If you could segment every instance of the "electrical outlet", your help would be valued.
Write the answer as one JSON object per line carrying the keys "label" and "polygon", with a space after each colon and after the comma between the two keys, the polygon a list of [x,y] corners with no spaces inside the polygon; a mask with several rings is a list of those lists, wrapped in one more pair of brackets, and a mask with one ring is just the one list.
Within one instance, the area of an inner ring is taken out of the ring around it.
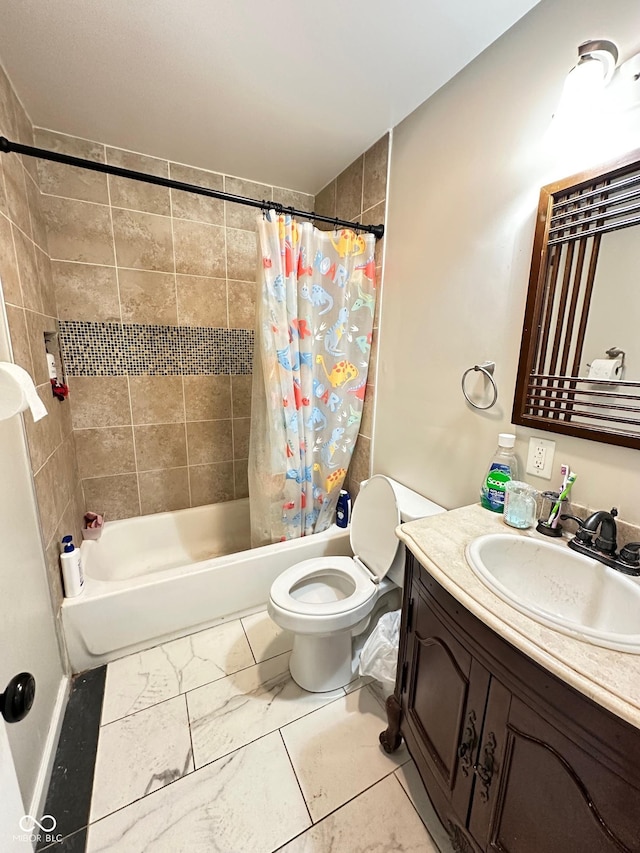
{"label": "electrical outlet", "polygon": [[550,440],[535,438],[530,438],[526,469],[526,473],[546,479],[551,479],[552,475],[555,449],[555,442]]}

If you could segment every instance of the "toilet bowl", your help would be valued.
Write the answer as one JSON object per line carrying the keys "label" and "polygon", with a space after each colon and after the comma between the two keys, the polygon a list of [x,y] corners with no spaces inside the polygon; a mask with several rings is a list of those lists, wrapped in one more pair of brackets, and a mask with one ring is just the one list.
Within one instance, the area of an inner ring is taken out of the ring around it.
{"label": "toilet bowl", "polygon": [[353,638],[371,627],[371,616],[374,610],[379,617],[384,610],[381,600],[402,586],[404,571],[404,549],[394,533],[398,523],[443,512],[443,508],[385,476],[375,475],[363,484],[353,508],[350,536],[353,557],[319,557],[297,563],[278,576],[271,587],[268,611],[274,622],[295,635],[289,664],[292,677],[304,689],[311,692],[324,692],[344,686],[353,679],[357,665],[353,652]]}

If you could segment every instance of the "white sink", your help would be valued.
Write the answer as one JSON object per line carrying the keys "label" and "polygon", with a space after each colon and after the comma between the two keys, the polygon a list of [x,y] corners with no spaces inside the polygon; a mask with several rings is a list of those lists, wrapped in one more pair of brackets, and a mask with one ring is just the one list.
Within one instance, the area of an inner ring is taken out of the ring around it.
{"label": "white sink", "polygon": [[476,539],[467,547],[466,557],[473,571],[486,586],[515,608],[539,622],[562,632],[602,647],[640,654],[640,584],[591,558],[579,554],[559,544],[513,534],[489,534]]}

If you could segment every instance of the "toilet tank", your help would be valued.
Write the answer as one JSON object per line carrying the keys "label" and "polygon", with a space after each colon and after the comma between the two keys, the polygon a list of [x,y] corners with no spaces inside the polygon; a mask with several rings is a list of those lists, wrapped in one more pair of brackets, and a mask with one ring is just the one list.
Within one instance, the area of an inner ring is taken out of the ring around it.
{"label": "toilet tank", "polygon": [[[394,490],[402,523],[442,513],[446,511],[443,507],[392,479],[387,477]],[[387,574],[388,578],[398,586],[402,588],[404,579],[405,549],[400,542],[399,547],[392,565]]]}

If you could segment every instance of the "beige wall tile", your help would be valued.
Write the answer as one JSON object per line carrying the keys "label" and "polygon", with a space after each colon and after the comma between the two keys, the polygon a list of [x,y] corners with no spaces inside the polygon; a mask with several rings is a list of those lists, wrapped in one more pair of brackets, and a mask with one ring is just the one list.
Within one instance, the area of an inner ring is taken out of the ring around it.
{"label": "beige wall tile", "polygon": [[69,377],[69,399],[74,429],[131,425],[131,415],[128,388],[126,377]]}
{"label": "beige wall tile", "polygon": [[143,471],[183,466],[187,465],[187,457],[185,427],[183,423],[170,423],[138,426],[134,427],[138,472]]}
{"label": "beige wall tile", "polygon": [[25,413],[24,422],[29,448],[32,471],[37,472],[60,444],[62,440],[59,422],[56,416],[55,406],[62,405],[52,396],[50,384],[38,386],[38,395],[47,409],[48,415],[35,423],[29,413]]}
{"label": "beige wall tile", "polygon": [[351,460],[348,471],[346,486],[351,495],[352,500],[356,498],[360,487],[360,482],[370,476],[370,449],[371,443],[369,438],[359,435],[356,444]]}
{"label": "beige wall tile", "polygon": [[37,247],[35,247],[36,266],[43,309],[44,313],[51,316],[57,316],[57,309],[51,264],[48,254]]}
{"label": "beige wall tile", "polygon": [[0,214],[0,282],[5,301],[18,306],[23,305],[18,269],[13,240],[12,229],[8,219]]}
{"label": "beige wall tile", "polygon": [[189,460],[190,465],[206,464],[233,460],[232,445],[232,433],[231,420],[216,420],[186,423]]}
{"label": "beige wall tile", "polygon": [[217,226],[183,220],[173,219],[175,251],[176,272],[189,275],[197,275],[220,278],[225,276],[225,230]]}
{"label": "beige wall tile", "polygon": [[83,480],[83,486],[86,511],[92,511],[105,515],[108,520],[116,520],[122,518],[136,517],[140,515],[140,507],[138,489],[138,478],[136,474],[124,474],[112,476],[100,477]]}
{"label": "beige wall tile", "polygon": [[56,613],[63,600],[63,588],[61,572],[59,560],[61,535],[53,537],[45,551],[45,560],[48,580],[52,604]]}
{"label": "beige wall tile", "polygon": [[33,375],[33,367],[29,343],[29,337],[26,324],[25,314],[23,309],[10,305],[6,305],[6,310],[14,362],[25,369],[31,375]]}
{"label": "beige wall tile", "polygon": [[[168,188],[145,183],[131,179],[113,176],[109,176],[109,187],[112,206],[151,213],[166,215],[170,215],[170,192]],[[108,163],[125,169],[168,178],[168,162],[160,159],[118,149],[107,147],[106,154]]]}
{"label": "beige wall tile", "polygon": [[387,133],[376,142],[364,155],[363,200],[362,209],[366,210],[384,200],[386,196],[386,188],[389,146],[389,134]]}
{"label": "beige wall tile", "polygon": [[70,320],[104,322],[120,321],[120,311],[116,273],[115,267],[99,266],[55,261],[51,264],[59,319]]}
{"label": "beige wall tile", "polygon": [[115,265],[110,213],[108,207],[91,203],[49,196],[42,196],[42,203],[47,227],[49,252],[52,259],[74,261],[105,265]]}
{"label": "beige wall tile", "polygon": [[[336,217],[336,181],[333,180],[315,196],[314,211],[322,215],[332,217]],[[318,223],[319,227],[324,227],[322,223]],[[326,227],[329,228],[332,226],[328,225]]]}
{"label": "beige wall tile", "polygon": [[247,459],[249,454],[249,439],[251,422],[250,418],[234,418],[232,423],[233,427],[233,453],[234,459]]}
{"label": "beige wall tile", "polygon": [[169,511],[173,511],[186,508],[190,506],[188,474],[187,467],[144,472],[139,474],[139,483],[142,515],[146,514]]}
{"label": "beige wall tile", "polygon": [[48,241],[45,223],[41,205],[41,197],[40,190],[28,174],[25,181],[30,215],[33,239],[37,246],[44,251],[48,251]]}
{"label": "beige wall tile", "polygon": [[8,218],[8,211],[6,194],[5,189],[4,172],[2,164],[2,160],[0,158],[0,213]]}
{"label": "beige wall tile", "polygon": [[212,278],[196,276],[176,275],[176,282],[178,309],[178,323],[182,326],[201,326],[227,328],[227,299],[226,280],[222,278]]}
{"label": "beige wall tile", "polygon": [[33,378],[36,385],[49,384],[49,375],[44,338],[44,332],[56,333],[56,323],[54,319],[31,311],[25,311],[25,316],[33,367]]}
{"label": "beige wall tile", "polygon": [[[200,221],[216,225],[224,225],[224,204],[222,200],[180,191],[171,190],[172,204],[172,215],[177,218]],[[223,176],[218,174],[178,164],[170,163],[170,176],[174,180],[215,190],[223,190]]]}
{"label": "beige wall tile", "polygon": [[[361,220],[362,224],[369,225],[385,224],[385,202],[383,201],[366,210],[362,215]],[[375,245],[375,262],[377,268],[382,264],[382,255],[384,242],[384,238],[376,240]]]}
{"label": "beige wall tile", "polygon": [[284,188],[274,187],[272,195],[273,201],[281,204],[287,207],[292,207],[299,210],[313,212],[314,208],[314,196],[307,194]]}
{"label": "beige wall tile", "polygon": [[248,472],[248,460],[234,460],[234,478],[235,498],[238,499],[249,497]]}
{"label": "beige wall tile", "polygon": [[254,329],[256,321],[256,282],[230,281],[227,284],[228,293],[229,328],[233,328]]}
{"label": "beige wall tile", "polygon": [[[234,194],[258,200],[272,200],[272,187],[267,185],[233,177],[225,176],[225,191]],[[226,224],[228,228],[244,229],[255,232],[256,224],[256,217],[262,214],[260,210],[235,203],[225,202],[226,212]]]}
{"label": "beige wall tile", "polygon": [[119,267],[174,272],[171,218],[122,209],[113,209],[112,211],[117,263]]}
{"label": "beige wall tile", "polygon": [[252,232],[227,228],[227,275],[229,279],[255,282],[256,278],[257,261],[256,234]]}
{"label": "beige wall tile", "polygon": [[51,458],[48,463],[43,465],[34,477],[35,488],[43,537],[45,547],[49,544],[56,530],[58,522],[56,510],[56,492],[58,488],[54,463]]}
{"label": "beige wall tile", "polygon": [[252,387],[253,376],[249,375],[232,375],[231,379],[232,395],[232,418],[239,418],[250,417],[251,411]]}
{"label": "beige wall tile", "polygon": [[184,376],[184,383],[186,421],[201,421],[219,419],[229,419],[231,415],[231,394],[230,377],[226,375],[204,375],[200,376]]}
{"label": "beige wall tile", "polygon": [[232,461],[215,464],[190,466],[189,471],[191,494],[191,506],[198,506],[233,500],[234,496],[234,466]]}
{"label": "beige wall tile", "polygon": [[181,376],[131,376],[129,380],[133,418],[134,424],[150,424],[180,422],[184,421],[185,411],[183,393],[183,381]]}
{"label": "beige wall tile", "polygon": [[[104,204],[109,202],[106,174],[95,172],[45,160],[37,160],[37,166],[41,193]],[[105,162],[104,144],[92,142],[42,129],[35,129],[34,133],[37,147],[97,162]]]}
{"label": "beige wall tile", "polygon": [[176,286],[174,273],[151,272],[140,270],[120,269],[118,273],[120,299],[123,323],[177,325],[177,318]]}
{"label": "beige wall tile", "polygon": [[375,387],[372,385],[367,385],[365,391],[365,398],[359,432],[365,436],[370,438],[372,437],[373,417],[373,413],[375,397]]}
{"label": "beige wall tile", "polygon": [[336,190],[336,216],[341,219],[354,220],[361,212],[363,181],[363,157],[362,155],[338,176]]}
{"label": "beige wall tile", "polygon": [[32,233],[27,193],[25,172],[19,157],[14,153],[3,155],[3,169],[5,182],[6,200],[9,216],[16,225],[30,237]]}
{"label": "beige wall tile", "polygon": [[122,427],[108,427],[97,429],[83,429],[74,431],[80,478],[108,476],[114,474],[135,472],[135,462],[132,427]]}
{"label": "beige wall tile", "polygon": [[36,248],[32,241],[16,228],[12,226],[22,293],[25,308],[35,311],[43,311],[43,305],[36,261]]}

